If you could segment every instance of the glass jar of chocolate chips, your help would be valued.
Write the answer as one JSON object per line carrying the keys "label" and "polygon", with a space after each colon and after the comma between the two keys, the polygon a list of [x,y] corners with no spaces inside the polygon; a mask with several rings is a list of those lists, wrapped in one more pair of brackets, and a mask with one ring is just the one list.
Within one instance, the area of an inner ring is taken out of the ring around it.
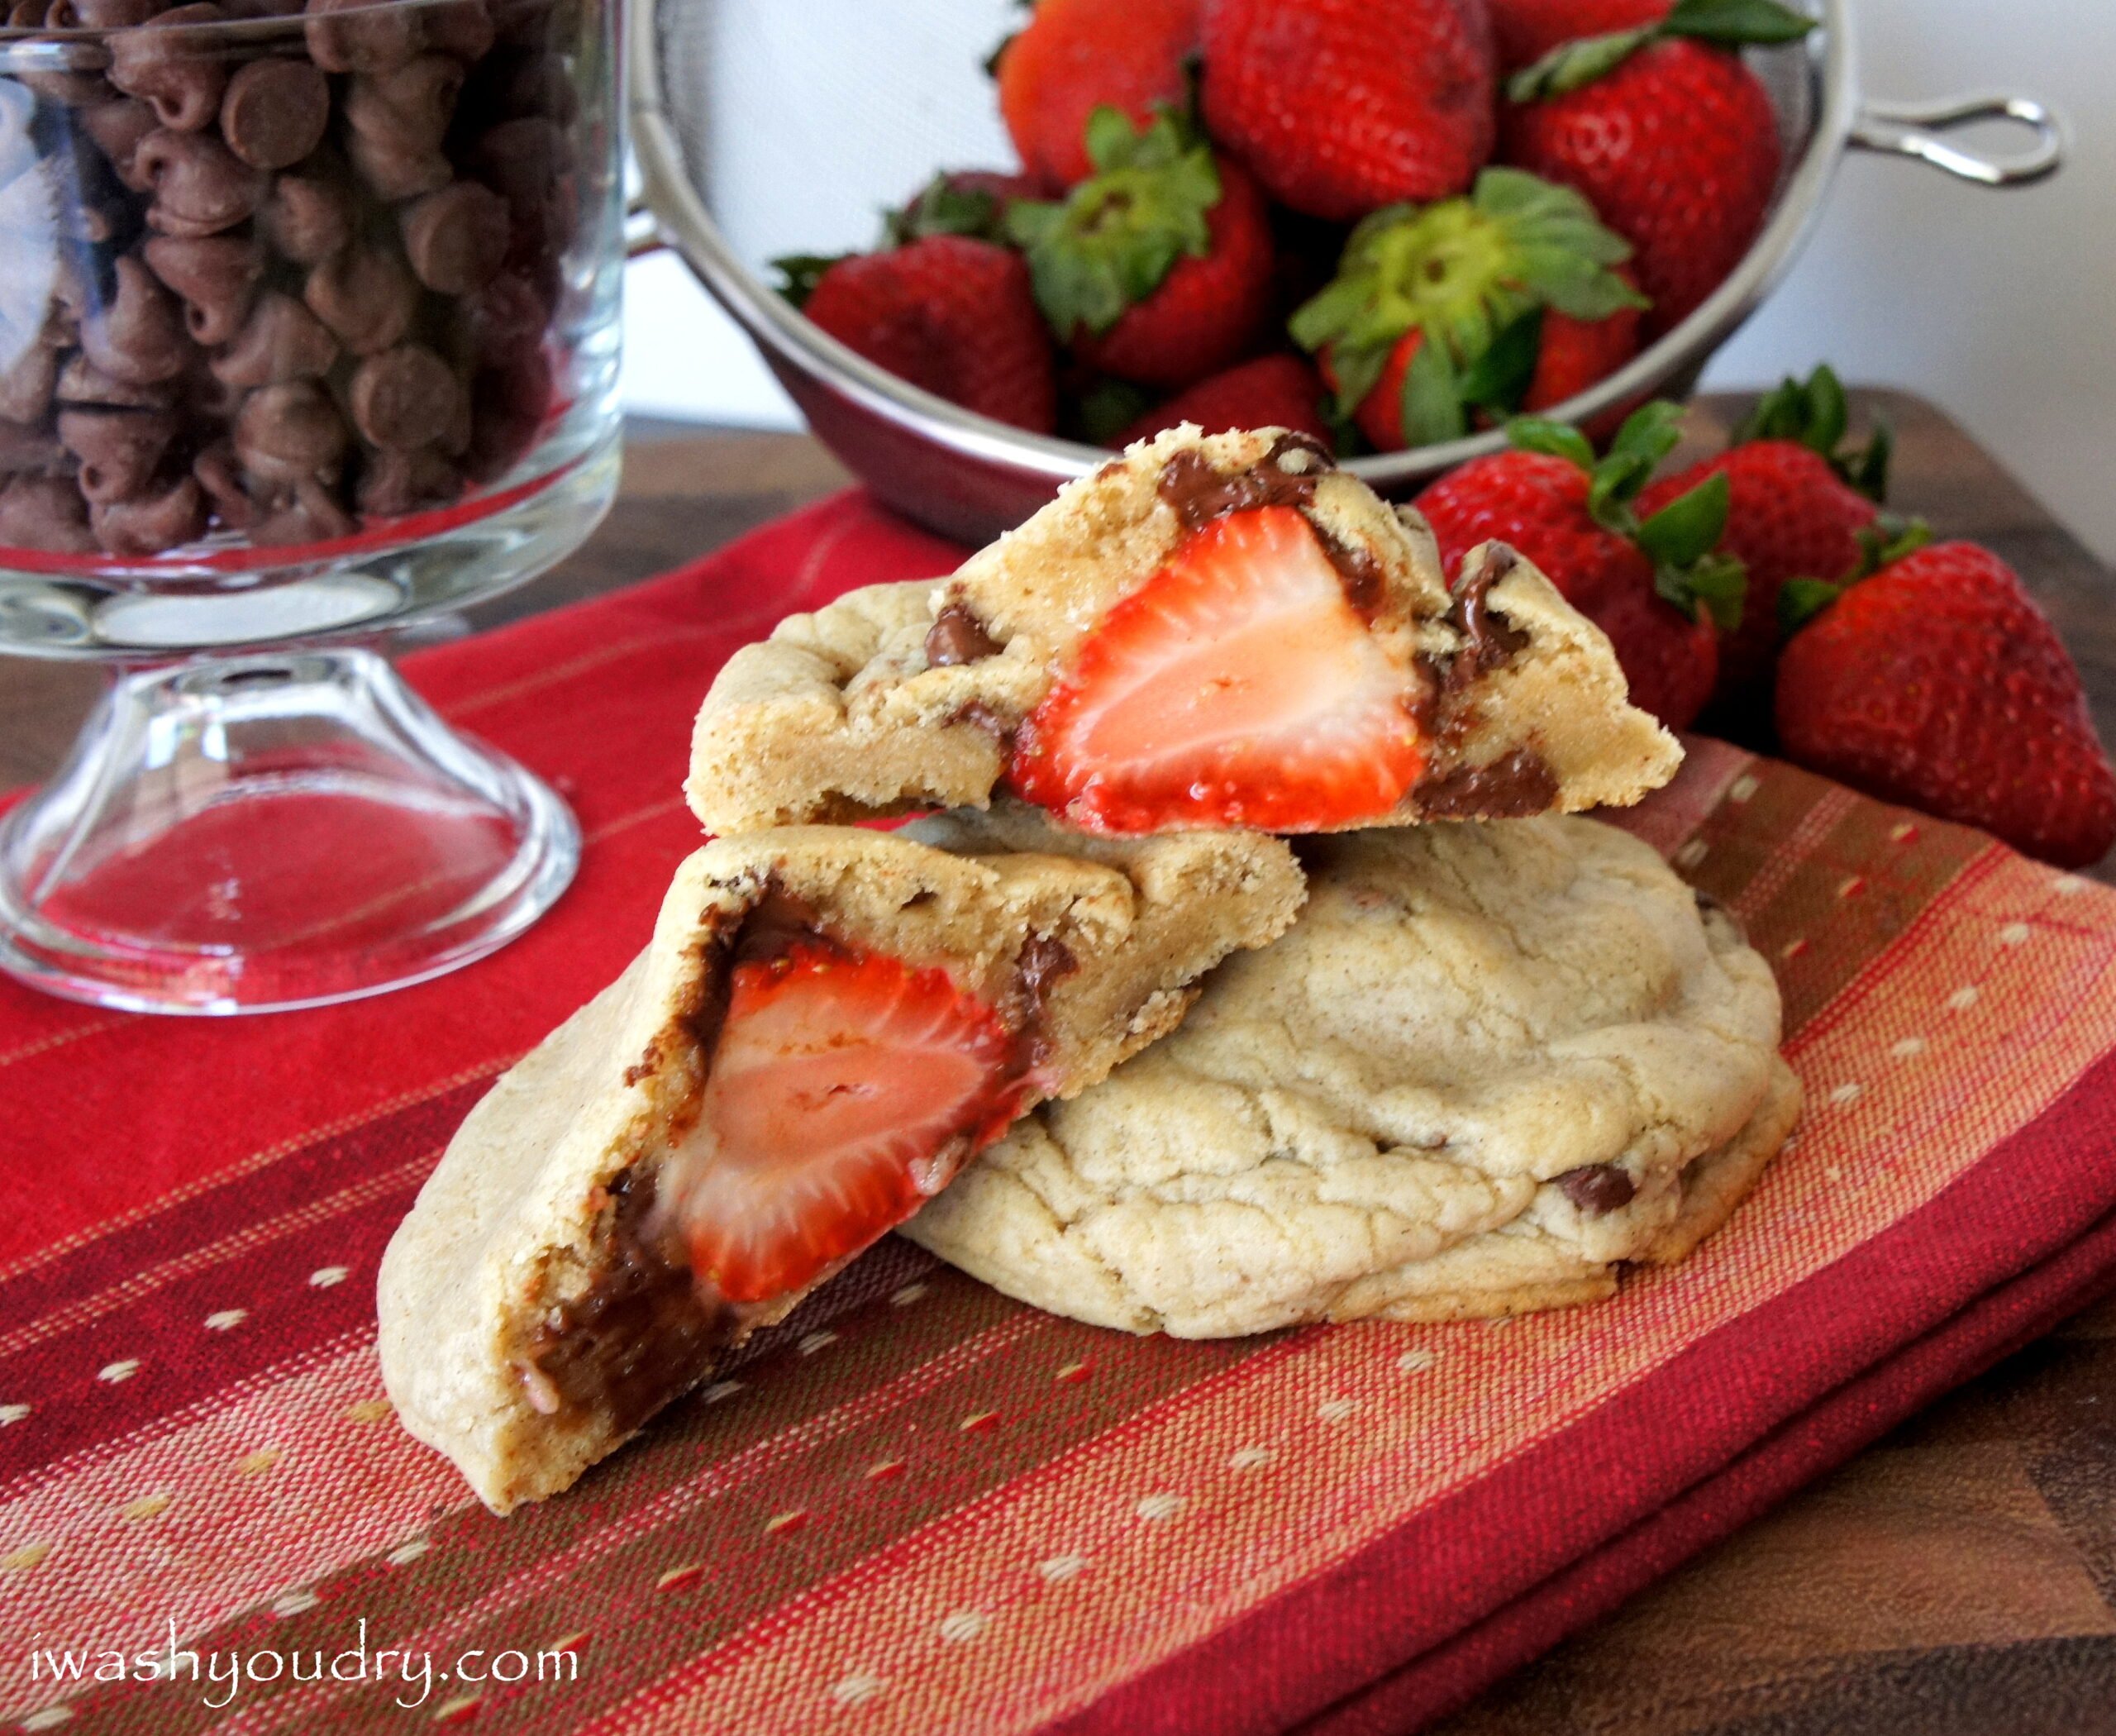
{"label": "glass jar of chocolate chips", "polygon": [[16,0],[0,32],[0,651],[84,651],[260,641],[416,613],[526,575],[578,540],[614,487],[617,287],[622,259],[615,7],[587,0]]}

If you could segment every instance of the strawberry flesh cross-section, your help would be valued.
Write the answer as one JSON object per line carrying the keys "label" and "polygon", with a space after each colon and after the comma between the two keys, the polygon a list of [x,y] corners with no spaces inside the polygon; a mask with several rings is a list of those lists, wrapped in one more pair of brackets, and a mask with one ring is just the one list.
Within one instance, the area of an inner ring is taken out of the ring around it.
{"label": "strawberry flesh cross-section", "polygon": [[698,1288],[733,1304],[763,1302],[799,1290],[913,1214],[974,1153],[1008,1127],[1029,1082],[1025,1046],[989,1006],[958,989],[946,974],[809,936],[792,940],[777,956],[734,963],[725,1010],[695,1122],[681,1137],[661,1181],[664,1206],[675,1214]]}
{"label": "strawberry flesh cross-section", "polygon": [[1346,594],[1345,579],[1305,514],[1292,506],[1269,505],[1215,517],[1192,532],[1158,572],[1107,612],[1017,735],[1008,779],[1016,792],[1087,831],[1134,834],[1169,827],[1250,827],[1277,832],[1333,829],[1386,815],[1415,784],[1426,762],[1426,744],[1414,713],[1422,678],[1388,655]]}

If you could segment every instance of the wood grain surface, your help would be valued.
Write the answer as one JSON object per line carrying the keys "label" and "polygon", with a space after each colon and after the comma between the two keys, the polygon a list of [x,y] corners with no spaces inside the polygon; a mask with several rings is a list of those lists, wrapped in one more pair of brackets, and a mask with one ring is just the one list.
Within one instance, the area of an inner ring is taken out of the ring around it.
{"label": "wood grain surface", "polygon": [[[1812,1488],[1445,1721],[1451,1736],[2116,1736],[2116,1303],[2108,1304],[2014,1357]],[[546,576],[427,632],[459,633],[570,602],[670,568],[846,481],[845,472],[805,436],[722,432],[643,423],[631,430],[623,494],[608,522],[583,551]],[[2104,741],[2116,741],[2116,601],[2112,577],[1995,462],[1931,406],[1896,393],[1864,391],[1860,410],[1888,418],[1899,440],[1894,507],[1926,517],[1940,533],[1985,541],[2012,563],[2055,620],[2080,663]],[[45,775],[63,753],[102,679],[92,665],[0,663],[0,788]],[[1709,398],[1692,410],[1692,440],[1707,451],[1747,407],[1741,398]]]}

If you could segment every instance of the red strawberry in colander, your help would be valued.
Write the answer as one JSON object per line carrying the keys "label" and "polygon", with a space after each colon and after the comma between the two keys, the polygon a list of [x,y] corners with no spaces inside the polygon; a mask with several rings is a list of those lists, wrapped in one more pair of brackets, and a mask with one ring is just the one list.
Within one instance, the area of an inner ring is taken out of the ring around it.
{"label": "red strawberry in colander", "polygon": [[1650,338],[1681,322],[1736,269],[1761,228],[1776,188],[1782,158],[1775,113],[1764,86],[1733,50],[1739,43],[1792,41],[1815,22],[1766,0],[1681,0],[1660,24],[1566,44],[1510,79],[1501,122],[1500,159],[1583,193],[1604,222],[1632,244],[1639,282],[1652,305],[1645,323]]}

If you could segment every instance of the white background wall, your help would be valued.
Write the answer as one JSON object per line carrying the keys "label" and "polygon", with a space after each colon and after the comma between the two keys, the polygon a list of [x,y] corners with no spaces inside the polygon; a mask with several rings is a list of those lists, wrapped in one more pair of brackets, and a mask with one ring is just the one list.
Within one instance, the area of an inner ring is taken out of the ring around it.
{"label": "white background wall", "polygon": [[[2116,560],[2116,0],[1856,0],[1865,91],[1876,98],[1907,98],[1994,88],[2034,95],[2061,107],[2071,124],[2066,169],[2042,187],[1995,193],[1968,187],[1912,162],[1854,155],[1837,179],[1823,221],[1790,277],[1770,303],[1715,360],[1707,386],[1755,385],[1828,359],[1849,379],[1907,386],[1937,402],[2004,460],[2105,559]],[[672,255],[636,264],[629,275],[624,390],[636,411],[765,427],[798,426],[792,409],[751,350]]]}

